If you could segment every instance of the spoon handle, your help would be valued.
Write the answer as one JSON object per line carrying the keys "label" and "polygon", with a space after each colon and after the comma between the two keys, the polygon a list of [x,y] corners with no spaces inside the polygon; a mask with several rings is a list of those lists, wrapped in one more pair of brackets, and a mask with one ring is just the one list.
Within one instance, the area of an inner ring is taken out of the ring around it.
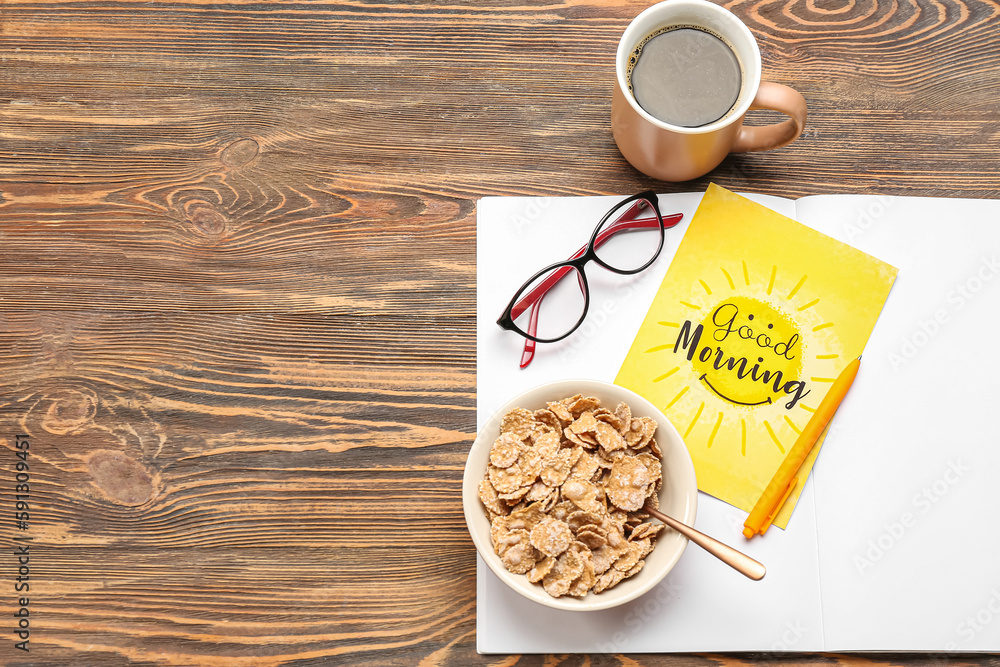
{"label": "spoon handle", "polygon": [[724,562],[752,580],[758,581],[766,575],[766,569],[764,565],[739,551],[646,505],[644,510]]}

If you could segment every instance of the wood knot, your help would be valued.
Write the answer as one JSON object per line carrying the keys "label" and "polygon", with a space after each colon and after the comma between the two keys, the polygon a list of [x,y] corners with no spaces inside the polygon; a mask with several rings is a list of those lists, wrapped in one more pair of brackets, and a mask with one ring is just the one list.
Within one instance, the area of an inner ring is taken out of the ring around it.
{"label": "wood knot", "polygon": [[90,454],[87,461],[88,469],[98,488],[111,500],[126,506],[137,506],[148,502],[154,495],[153,477],[143,465],[125,454],[110,450],[97,450]]}
{"label": "wood knot", "polygon": [[244,138],[236,141],[228,145],[222,152],[220,156],[221,162],[228,167],[237,168],[241,167],[247,164],[257,157],[260,148],[258,142],[252,139]]}
{"label": "wood knot", "polygon": [[195,228],[199,232],[206,236],[219,236],[225,234],[228,221],[227,216],[221,212],[211,203],[203,200],[192,200],[185,204],[184,209],[185,217]]}
{"label": "wood knot", "polygon": [[74,389],[65,389],[46,397],[49,404],[40,421],[41,427],[48,432],[57,435],[64,435],[80,428],[90,423],[96,415],[98,399],[95,395]]}

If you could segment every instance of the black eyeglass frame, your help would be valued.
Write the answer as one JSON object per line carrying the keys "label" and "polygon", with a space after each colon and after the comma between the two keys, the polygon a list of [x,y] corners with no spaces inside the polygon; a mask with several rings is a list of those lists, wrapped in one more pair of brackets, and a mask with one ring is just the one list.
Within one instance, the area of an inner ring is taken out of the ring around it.
{"label": "black eyeglass frame", "polygon": [[[585,271],[585,264],[593,261],[608,270],[621,275],[633,275],[646,269],[655,262],[663,248],[666,228],[659,208],[656,193],[648,190],[626,198],[610,209],[597,224],[591,236],[585,252],[578,257],[555,263],[536,272],[518,289],[496,323],[503,329],[512,331],[530,340],[540,343],[557,342],[566,338],[580,327],[588,314],[590,301],[590,290]],[[575,269],[578,273],[583,284],[584,304],[581,315],[576,323],[562,335],[554,338],[541,338],[530,334],[522,330],[516,325],[512,316],[512,311],[526,289],[540,277],[564,267]],[[602,228],[614,214],[627,208],[630,203],[644,201],[651,206],[659,225],[659,240],[657,249],[646,263],[634,269],[619,269],[608,264],[597,255],[595,245]]]}

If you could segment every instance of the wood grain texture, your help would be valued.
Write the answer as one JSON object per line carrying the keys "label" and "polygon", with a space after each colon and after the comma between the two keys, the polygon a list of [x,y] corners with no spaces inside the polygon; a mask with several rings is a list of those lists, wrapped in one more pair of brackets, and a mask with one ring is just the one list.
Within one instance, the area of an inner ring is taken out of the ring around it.
{"label": "wood grain texture", "polygon": [[[13,508],[14,434],[31,435],[31,654],[14,651],[9,622],[0,635],[0,665],[546,665],[924,664],[926,656],[874,655],[476,656],[474,550],[464,525],[459,494],[462,466],[475,429],[475,199],[489,195],[564,195],[699,190],[711,180],[729,188],[789,196],[836,192],[991,197],[1000,195],[996,150],[1000,134],[1000,5],[976,0],[739,0],[726,3],[759,37],[766,79],[795,86],[808,100],[811,115],[803,138],[778,152],[732,156],[706,178],[684,184],[662,184],[637,174],[617,153],[608,125],[614,49],[624,26],[649,3],[636,1],[274,2],[0,0],[0,442],[0,512]],[[3,614],[11,619],[13,560],[0,557]],[[947,656],[948,664],[998,664],[988,656]],[[10,555],[15,533],[4,520],[2,549]]]}

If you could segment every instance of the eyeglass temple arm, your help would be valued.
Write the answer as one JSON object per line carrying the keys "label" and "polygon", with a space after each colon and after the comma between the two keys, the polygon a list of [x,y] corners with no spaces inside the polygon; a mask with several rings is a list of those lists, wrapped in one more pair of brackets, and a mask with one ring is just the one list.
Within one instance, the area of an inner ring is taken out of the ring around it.
{"label": "eyeglass temple arm", "polygon": [[[511,310],[511,318],[515,319],[529,307],[533,310],[529,313],[528,333],[534,336],[537,330],[538,312],[542,297],[570,271],[571,267],[564,267],[555,271],[534,289],[523,297]],[[637,201],[617,220],[597,236],[594,243],[595,249],[600,247],[614,235],[621,231],[659,226],[656,216],[649,218],[628,219],[644,208]],[[537,342],[526,337],[519,368],[525,368],[532,362]],[[672,228],[683,218],[683,214],[673,214],[662,218],[665,228]],[[587,250],[589,244],[582,247],[566,261],[580,258]],[[582,277],[578,277],[583,291]]]}

